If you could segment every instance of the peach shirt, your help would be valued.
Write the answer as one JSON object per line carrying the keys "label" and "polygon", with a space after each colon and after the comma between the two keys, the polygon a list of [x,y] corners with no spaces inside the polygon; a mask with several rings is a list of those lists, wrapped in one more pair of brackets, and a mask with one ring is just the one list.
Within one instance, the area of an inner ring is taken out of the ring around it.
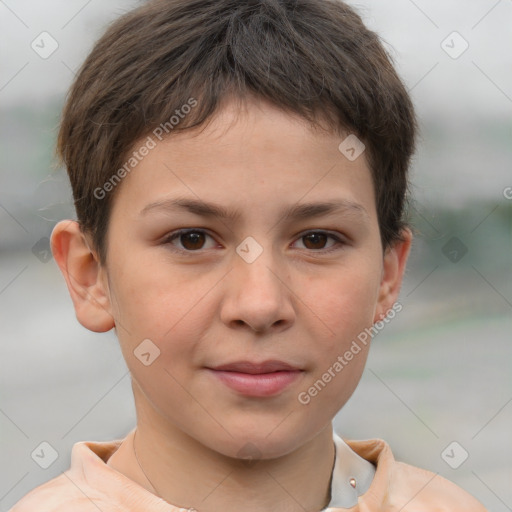
{"label": "peach shirt", "polygon": [[[75,512],[184,512],[188,510],[173,506],[106,464],[109,458],[119,447],[124,440],[120,439],[107,442],[78,442],[73,446],[70,469],[53,479],[35,488],[22,498],[9,512],[56,512],[65,510]],[[358,498],[358,504],[351,508],[326,507],[322,512],[487,512],[481,503],[468,493],[453,483],[434,473],[395,460],[388,444],[380,439],[358,441],[344,441],[353,451],[377,467],[370,488]],[[335,461],[333,476],[337,474]]]}

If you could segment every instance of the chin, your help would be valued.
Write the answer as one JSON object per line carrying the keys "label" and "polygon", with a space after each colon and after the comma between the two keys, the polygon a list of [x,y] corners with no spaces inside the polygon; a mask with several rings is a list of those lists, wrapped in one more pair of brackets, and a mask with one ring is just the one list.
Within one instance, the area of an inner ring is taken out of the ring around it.
{"label": "chin", "polygon": [[205,444],[217,452],[227,457],[247,460],[248,464],[252,460],[268,460],[282,457],[297,449],[316,435],[325,427],[325,423],[321,426],[306,425],[303,421],[298,424],[285,422],[279,423],[286,415],[277,422],[259,422],[256,427],[254,420],[244,426],[243,421],[236,427],[226,425],[226,430],[230,432],[237,432],[238,435],[231,437],[226,431],[222,431],[222,438],[215,439],[210,436]]}

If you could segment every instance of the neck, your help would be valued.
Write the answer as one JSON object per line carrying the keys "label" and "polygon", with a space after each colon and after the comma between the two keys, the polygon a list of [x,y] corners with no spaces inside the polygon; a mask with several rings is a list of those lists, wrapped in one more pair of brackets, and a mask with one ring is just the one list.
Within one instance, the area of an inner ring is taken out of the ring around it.
{"label": "neck", "polygon": [[127,438],[120,449],[111,457],[108,464],[151,492],[173,505],[185,509],[193,508],[200,512],[234,511],[259,512],[276,510],[288,512],[318,511],[326,507],[329,501],[330,480],[335,456],[331,425],[295,451],[277,459],[254,461],[250,463],[227,457],[206,447],[180,430],[155,428],[155,422],[148,423],[140,417],[135,439],[138,462],[133,449],[134,430]]}

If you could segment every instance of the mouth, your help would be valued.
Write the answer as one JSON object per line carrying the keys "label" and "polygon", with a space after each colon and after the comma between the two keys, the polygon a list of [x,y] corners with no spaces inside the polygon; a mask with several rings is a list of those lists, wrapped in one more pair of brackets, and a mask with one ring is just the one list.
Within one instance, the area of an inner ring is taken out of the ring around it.
{"label": "mouth", "polygon": [[303,374],[303,370],[299,368],[282,361],[273,360],[259,363],[246,361],[240,361],[207,368],[210,373],[222,383],[231,389],[245,396],[259,397],[272,396],[276,395],[283,391],[294,382]]}

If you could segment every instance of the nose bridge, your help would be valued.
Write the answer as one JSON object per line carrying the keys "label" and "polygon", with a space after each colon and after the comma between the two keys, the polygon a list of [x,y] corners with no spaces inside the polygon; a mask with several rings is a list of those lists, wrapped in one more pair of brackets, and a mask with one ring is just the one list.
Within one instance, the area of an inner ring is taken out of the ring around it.
{"label": "nose bridge", "polygon": [[261,244],[253,237],[247,237],[236,249],[230,286],[231,294],[224,310],[225,320],[238,324],[242,322],[259,331],[270,328],[274,324],[289,323],[293,316],[293,308],[289,298],[287,288],[284,284],[285,278],[279,275],[285,272],[277,254],[271,245]]}
{"label": "nose bridge", "polygon": [[265,295],[269,295],[280,294],[282,283],[276,276],[282,266],[272,244],[269,236],[262,242],[263,234],[259,238],[262,243],[258,242],[254,237],[250,236],[243,240],[236,249],[237,256],[235,259],[235,271],[244,289],[248,286],[253,288],[256,293]]}

